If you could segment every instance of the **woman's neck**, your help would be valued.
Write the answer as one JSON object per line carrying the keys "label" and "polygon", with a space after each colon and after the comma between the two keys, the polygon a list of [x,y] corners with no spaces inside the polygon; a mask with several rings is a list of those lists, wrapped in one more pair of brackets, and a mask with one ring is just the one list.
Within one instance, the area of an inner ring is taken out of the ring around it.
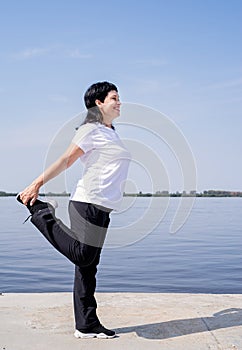
{"label": "woman's neck", "polygon": [[112,128],[112,124],[104,123],[103,124],[107,127]]}

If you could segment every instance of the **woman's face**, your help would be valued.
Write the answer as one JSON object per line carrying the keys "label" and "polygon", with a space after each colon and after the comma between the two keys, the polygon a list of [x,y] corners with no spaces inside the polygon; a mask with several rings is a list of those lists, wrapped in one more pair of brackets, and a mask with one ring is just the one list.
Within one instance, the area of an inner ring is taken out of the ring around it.
{"label": "woman's face", "polygon": [[111,121],[120,115],[120,111],[121,101],[120,103],[118,92],[117,92],[114,90],[109,92],[104,100],[104,102],[97,100],[96,103],[102,113],[104,121],[105,122],[113,122]]}

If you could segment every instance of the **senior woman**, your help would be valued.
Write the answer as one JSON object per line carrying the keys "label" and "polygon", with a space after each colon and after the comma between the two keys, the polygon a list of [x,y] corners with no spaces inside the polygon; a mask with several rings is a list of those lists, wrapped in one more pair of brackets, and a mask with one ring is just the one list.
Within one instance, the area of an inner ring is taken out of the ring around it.
{"label": "senior woman", "polygon": [[[75,264],[75,274],[73,294],[75,321],[76,330],[74,334],[76,338],[115,338],[115,332],[104,327],[100,322],[96,314],[97,304],[94,296],[96,285],[96,274],[102,248],[110,220],[110,214],[112,210],[118,210],[122,199],[123,186],[127,176],[130,154],[120,139],[112,123],[119,115],[121,105],[117,88],[114,84],[107,82],[98,82],[90,86],[84,95],[84,99],[87,110],[87,115],[83,123],[78,129],[70,145],[61,157],[57,160],[17,196],[17,200],[27,206],[31,214],[31,221],[55,248]],[[59,220],[55,216],[55,208],[50,204],[37,199],[41,186],[68,168],[79,158],[84,163],[84,172],[72,193],[69,203],[70,229]]]}

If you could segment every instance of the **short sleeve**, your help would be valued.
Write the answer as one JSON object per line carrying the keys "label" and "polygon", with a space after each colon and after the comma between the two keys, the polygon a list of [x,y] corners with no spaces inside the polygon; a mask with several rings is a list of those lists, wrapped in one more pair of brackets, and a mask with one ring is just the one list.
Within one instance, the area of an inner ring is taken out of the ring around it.
{"label": "short sleeve", "polygon": [[72,140],[72,143],[76,144],[79,147],[86,153],[87,152],[94,148],[93,143],[93,134],[96,128],[97,128],[95,124],[93,123],[88,123],[83,125],[77,130],[77,131],[75,135]]}

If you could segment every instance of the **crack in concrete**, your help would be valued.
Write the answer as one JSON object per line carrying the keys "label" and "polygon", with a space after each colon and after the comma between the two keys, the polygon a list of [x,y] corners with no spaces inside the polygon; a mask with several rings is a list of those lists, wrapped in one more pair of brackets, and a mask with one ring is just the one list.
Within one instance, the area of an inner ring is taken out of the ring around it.
{"label": "crack in concrete", "polygon": [[222,346],[218,339],[209,326],[205,319],[198,313],[198,314],[206,328],[209,332],[215,341],[218,346],[218,350],[223,350]]}

